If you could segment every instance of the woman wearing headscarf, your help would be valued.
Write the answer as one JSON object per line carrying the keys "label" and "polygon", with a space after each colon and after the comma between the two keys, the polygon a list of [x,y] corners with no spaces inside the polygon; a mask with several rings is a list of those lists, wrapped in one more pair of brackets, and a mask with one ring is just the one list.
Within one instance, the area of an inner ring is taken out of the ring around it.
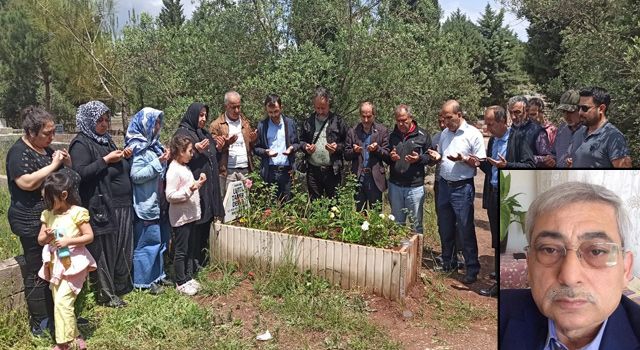
{"label": "woman wearing headscarf", "polygon": [[34,335],[42,335],[47,328],[53,335],[53,302],[48,283],[37,276],[42,263],[42,247],[37,243],[37,238],[41,225],[40,217],[44,207],[41,189],[42,184],[48,175],[59,170],[64,166],[71,166],[71,159],[66,150],[54,150],[50,147],[55,135],[54,116],[40,107],[29,106],[21,111],[20,115],[23,122],[24,135],[16,141],[8,151],[6,158],[6,171],[11,201],[8,212],[8,219],[12,232],[19,237],[23,252],[24,262],[22,273],[25,297],[28,311],[31,331]]}
{"label": "woman wearing headscarf", "polygon": [[70,144],[70,153],[74,161],[74,169],[81,175],[80,194],[82,206],[90,210],[90,221],[94,234],[94,241],[87,246],[91,254],[96,260],[98,269],[91,273],[91,281],[96,287],[96,296],[98,303],[111,307],[120,307],[127,304],[118,296],[128,293],[132,288],[131,277],[133,246],[133,228],[132,185],[129,177],[131,149],[118,150],[108,131],[111,115],[109,108],[101,101],[91,101],[78,107],[76,116],[77,134]]}
{"label": "woman wearing headscarf", "polygon": [[159,141],[159,137],[163,119],[163,112],[155,109],[146,107],[134,115],[128,127],[125,139],[125,145],[132,150],[133,160],[130,177],[133,183],[133,205],[135,213],[134,229],[133,282],[134,287],[148,289],[151,294],[157,294],[163,291],[160,284],[166,277],[163,266],[163,253],[166,248],[169,234],[165,222],[168,217],[161,206],[162,198],[164,198],[164,183],[163,179],[170,152],[163,147]]}
{"label": "woman wearing headscarf", "polygon": [[[175,135],[185,135],[190,138],[194,146],[194,154],[188,165],[196,179],[201,173],[205,173],[208,179],[219,179],[216,145],[215,141],[210,133],[205,127],[209,111],[208,106],[201,103],[192,103],[188,108],[180,123]],[[196,222],[192,242],[194,249],[188,265],[194,274],[199,267],[205,266],[208,261],[207,255],[210,227],[212,221],[216,218],[224,217],[224,210],[219,181],[206,181],[199,191],[201,206],[201,219]]]}

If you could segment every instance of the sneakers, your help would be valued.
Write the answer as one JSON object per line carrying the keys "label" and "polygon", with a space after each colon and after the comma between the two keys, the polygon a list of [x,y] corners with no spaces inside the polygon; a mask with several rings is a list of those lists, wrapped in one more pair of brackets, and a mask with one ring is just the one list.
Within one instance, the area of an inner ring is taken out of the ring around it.
{"label": "sneakers", "polygon": [[201,285],[196,280],[192,279],[186,282],[187,283],[191,285],[198,291],[202,290],[201,289]]}
{"label": "sneakers", "polygon": [[179,285],[175,288],[179,293],[184,294],[190,296],[196,295],[198,291],[194,285],[188,282],[192,281],[194,280],[190,280],[190,281],[183,283],[185,284]]}

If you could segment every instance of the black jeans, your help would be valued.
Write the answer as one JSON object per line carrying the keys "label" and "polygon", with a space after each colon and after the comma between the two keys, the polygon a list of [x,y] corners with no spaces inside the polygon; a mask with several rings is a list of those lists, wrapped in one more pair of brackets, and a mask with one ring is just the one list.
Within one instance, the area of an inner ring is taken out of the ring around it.
{"label": "black jeans", "polygon": [[359,180],[360,187],[355,197],[356,201],[356,207],[358,211],[362,211],[364,209],[371,209],[376,202],[381,202],[382,198],[382,192],[378,188],[374,180],[373,176],[370,172],[365,174],[360,175]]}
{"label": "black jeans", "polygon": [[492,246],[495,250],[495,268],[496,274],[499,270],[499,264],[498,260],[499,254],[499,223],[499,210],[498,199],[499,193],[497,189],[493,190],[493,189],[489,191],[489,201],[487,211],[491,233]]}
{"label": "black jeans", "polygon": [[310,199],[313,200],[324,196],[330,198],[336,197],[336,190],[341,180],[341,174],[334,174],[333,166],[320,167],[310,164],[308,165],[307,180],[308,190]]}
{"label": "black jeans", "polygon": [[173,239],[174,257],[173,263],[175,271],[175,281],[178,285],[182,285],[192,278],[191,273],[194,272],[188,270],[187,265],[191,256],[193,256],[192,252],[194,247],[191,247],[193,231],[195,224],[193,223],[188,223],[181,226],[173,228],[174,235]]}
{"label": "black jeans", "polygon": [[209,236],[211,224],[211,220],[205,223],[195,224],[191,232],[189,244],[187,267],[186,273],[191,276],[193,276],[203,267],[207,266],[209,261]]}
{"label": "black jeans", "polygon": [[20,241],[24,252],[24,265],[20,266],[24,285],[24,292],[30,319],[30,326],[33,333],[39,333],[48,328],[54,335],[53,300],[49,287],[49,283],[38,276],[38,272],[43,265],[42,256],[43,247],[38,244],[36,235],[33,237],[20,237]]}
{"label": "black jeans", "polygon": [[285,202],[291,200],[291,167],[270,166],[267,178],[265,182],[269,184],[277,184],[276,198],[280,201]]}

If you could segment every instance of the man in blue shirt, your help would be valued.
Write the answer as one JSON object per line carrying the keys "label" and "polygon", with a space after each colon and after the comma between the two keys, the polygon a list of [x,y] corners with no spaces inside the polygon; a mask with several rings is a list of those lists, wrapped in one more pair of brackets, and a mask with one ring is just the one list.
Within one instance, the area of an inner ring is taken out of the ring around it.
{"label": "man in blue shirt", "polygon": [[579,182],[566,182],[553,187],[536,198],[529,207],[526,220],[528,282],[531,289],[501,290],[499,304],[499,330],[501,349],[546,350],[565,349],[640,349],[640,306],[622,294],[632,276],[633,253],[625,248],[625,242],[633,233],[627,213],[619,196],[602,186]]}
{"label": "man in blue shirt", "polygon": [[[511,136],[511,129],[507,126],[507,111],[501,106],[492,106],[485,109],[484,120],[487,129],[493,136],[489,141],[487,152],[487,161],[481,161],[480,169],[486,174],[483,191],[483,208],[487,209],[492,241],[492,246],[495,250],[495,271],[490,276],[495,279],[498,270],[499,238],[499,201],[498,174],[499,168],[534,168],[533,154],[527,143],[523,142],[516,144]],[[499,286],[495,283],[488,289],[480,289],[480,294],[487,296],[497,296]]]}
{"label": "man in blue shirt", "polygon": [[254,149],[254,153],[261,158],[261,163],[260,174],[266,183],[277,185],[277,199],[287,201],[291,198],[291,176],[294,170],[295,160],[295,152],[300,148],[297,132],[296,124],[294,120],[282,114],[282,106],[280,97],[275,94],[269,94],[264,103],[267,115],[267,117],[259,123],[257,131],[258,139]]}

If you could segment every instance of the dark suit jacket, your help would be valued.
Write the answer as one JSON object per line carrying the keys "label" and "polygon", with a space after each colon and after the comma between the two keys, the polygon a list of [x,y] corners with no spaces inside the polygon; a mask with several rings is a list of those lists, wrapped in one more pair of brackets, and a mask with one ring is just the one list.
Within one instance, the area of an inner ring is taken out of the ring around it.
{"label": "dark suit jacket", "polygon": [[[266,151],[269,147],[267,137],[270,118],[268,117],[259,122],[257,130],[258,130],[258,138],[254,147],[254,154],[261,158],[260,174],[264,179],[268,179],[270,170],[269,161],[269,157],[266,153]],[[294,120],[282,114],[281,117],[284,122],[285,128],[285,144],[287,148],[292,146],[293,150],[288,157],[289,163],[295,172],[295,164],[296,152],[300,150],[300,145],[297,130],[297,126]]]}
{"label": "dark suit jacket", "polygon": [[[506,155],[507,165],[505,169],[534,168],[535,164],[533,158],[533,153],[527,142],[519,142],[518,138],[514,136],[516,132],[512,129],[507,142],[507,150]],[[487,160],[480,163],[480,168],[485,174],[485,178],[483,190],[483,208],[489,208],[489,201],[487,197],[490,193],[491,180],[493,174],[491,170],[492,166]],[[491,157],[494,141],[494,137],[491,137],[489,141],[486,153],[487,157]]]}
{"label": "dark suit jacket", "polygon": [[[387,189],[387,184],[385,176],[385,170],[382,158],[386,155],[389,142],[389,133],[386,127],[379,123],[375,123],[372,127],[371,143],[378,143],[378,150],[374,152],[369,152],[369,157],[368,166],[371,170],[375,184],[382,193]],[[358,154],[353,151],[353,143],[363,147],[362,138],[364,134],[362,123],[358,123],[355,127],[349,129],[345,143],[344,156],[345,160],[351,161],[351,169],[352,173],[358,175],[361,171],[363,167],[363,162],[364,158],[363,153]]]}
{"label": "dark suit jacket", "polygon": [[[542,350],[548,333],[548,319],[540,313],[533,299],[529,289],[521,289],[519,290],[501,290],[499,302],[499,342],[501,350]],[[608,320],[602,339],[600,347],[601,350],[640,350],[640,306],[623,295],[620,303]]]}

